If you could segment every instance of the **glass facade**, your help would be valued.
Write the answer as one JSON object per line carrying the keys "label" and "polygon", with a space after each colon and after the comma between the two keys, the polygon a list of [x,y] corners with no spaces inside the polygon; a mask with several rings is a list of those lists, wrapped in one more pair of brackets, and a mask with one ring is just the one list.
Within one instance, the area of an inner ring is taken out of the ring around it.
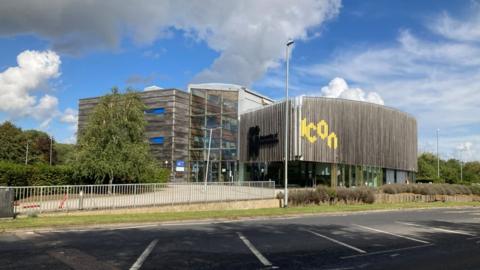
{"label": "glass facade", "polygon": [[[371,187],[378,187],[386,183],[385,169],[379,167],[355,165],[336,164],[302,161],[291,161],[289,164],[289,186],[295,186],[304,187],[320,185],[346,187],[358,187],[362,186]],[[270,180],[275,181],[278,186],[283,186],[283,173],[284,167],[282,162],[260,162],[258,163],[250,163],[246,164],[244,174],[246,180],[257,181]],[[403,181],[397,175],[403,175],[403,172],[399,171],[395,171],[397,176],[396,184]],[[411,182],[414,177],[414,172],[409,172],[407,176]]]}
{"label": "glass facade", "polygon": [[[224,182],[229,181],[233,181],[237,179],[238,156],[237,155],[238,133],[238,91],[199,89],[191,88],[191,98],[190,115],[191,119],[190,148],[190,181],[197,182],[204,181],[207,163],[206,160],[209,159],[207,180]],[[210,147],[210,153],[208,158],[208,150]]]}
{"label": "glass facade", "polygon": [[336,164],[337,173],[336,176],[336,180],[337,186],[350,187],[360,186],[375,187],[382,185],[383,181],[383,169],[378,167],[366,166],[350,165]]}

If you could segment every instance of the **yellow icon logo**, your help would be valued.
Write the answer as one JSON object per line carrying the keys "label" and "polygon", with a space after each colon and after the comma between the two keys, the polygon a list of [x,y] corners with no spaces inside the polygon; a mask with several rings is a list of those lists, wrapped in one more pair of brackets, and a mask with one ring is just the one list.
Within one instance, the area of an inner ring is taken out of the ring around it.
{"label": "yellow icon logo", "polygon": [[318,138],[325,140],[326,138],[328,147],[336,149],[338,145],[338,140],[336,134],[333,132],[329,133],[329,128],[328,123],[324,120],[319,121],[317,124],[311,122],[307,123],[306,117],[301,122],[301,137],[305,137],[310,143],[315,143]]}

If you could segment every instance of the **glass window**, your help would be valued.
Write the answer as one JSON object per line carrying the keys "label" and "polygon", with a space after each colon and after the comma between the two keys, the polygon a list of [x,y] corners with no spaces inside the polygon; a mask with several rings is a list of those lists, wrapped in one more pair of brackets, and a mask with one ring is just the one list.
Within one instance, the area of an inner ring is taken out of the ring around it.
{"label": "glass window", "polygon": [[192,116],[191,119],[191,123],[192,127],[190,128],[195,129],[203,129],[205,126],[205,117],[203,116]]}
{"label": "glass window", "polygon": [[163,144],[164,142],[164,137],[152,137],[154,138],[150,138],[150,142],[154,144]]}
{"label": "glass window", "polygon": [[204,172],[205,163],[202,161],[198,162],[193,162],[189,163],[191,164],[190,172],[191,170],[191,181],[196,182],[200,182],[204,181],[205,171]]}
{"label": "glass window", "polygon": [[[220,150],[211,149],[210,152],[210,162],[215,161],[221,160],[220,159]],[[206,161],[208,153],[208,149],[206,149],[205,152],[205,158],[204,160]]]}
{"label": "glass window", "polygon": [[230,115],[222,115],[222,125],[224,129],[224,130],[228,130],[232,132],[232,133],[236,133],[238,129],[238,120]]}
{"label": "glass window", "polygon": [[238,92],[234,91],[236,92],[224,92],[223,95],[223,102],[222,100],[223,106],[223,113],[234,113],[236,114],[238,110]]}
{"label": "glass window", "polygon": [[205,107],[206,103],[205,96],[205,92],[204,90],[196,89],[192,89],[191,102],[191,114],[194,115],[198,115],[205,114]]}
{"label": "glass window", "polygon": [[215,128],[220,127],[220,116],[212,115],[208,115],[206,118],[206,127],[209,128]]}
{"label": "glass window", "polygon": [[204,161],[206,159],[204,155],[204,151],[202,150],[192,150],[190,151],[191,155],[191,160],[199,160]]}
{"label": "glass window", "polygon": [[223,135],[222,142],[222,148],[236,148],[237,142],[237,138],[236,133],[232,133],[231,131],[227,130],[224,129],[223,132],[222,137]]}
{"label": "glass window", "polygon": [[199,97],[205,99],[205,90],[201,89],[191,89],[192,95],[192,97]]}
{"label": "glass window", "polygon": [[217,114],[221,113],[221,93],[217,93],[216,91],[208,91],[207,98],[207,114]]}
{"label": "glass window", "polygon": [[153,108],[146,110],[145,113],[150,114],[160,115],[165,113],[165,109],[163,108]]}
{"label": "glass window", "polygon": [[205,148],[205,142],[203,134],[201,136],[197,135],[192,135],[191,147],[194,148]]}
{"label": "glass window", "polygon": [[225,149],[223,150],[222,151],[222,160],[236,160],[236,149]]}

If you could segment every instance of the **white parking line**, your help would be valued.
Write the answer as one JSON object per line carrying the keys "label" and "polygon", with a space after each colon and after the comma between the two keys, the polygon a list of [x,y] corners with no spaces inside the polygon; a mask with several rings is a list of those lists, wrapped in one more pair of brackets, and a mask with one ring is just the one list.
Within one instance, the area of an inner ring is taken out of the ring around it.
{"label": "white parking line", "polygon": [[251,251],[259,260],[264,266],[272,266],[272,263],[260,253],[242,233],[238,232],[237,231],[238,236]]}
{"label": "white parking line", "polygon": [[307,230],[305,230],[315,235],[323,238],[338,244],[351,249],[360,253],[367,253],[367,252],[363,250],[345,243],[334,239],[324,235],[318,233],[313,231]]}
{"label": "white parking line", "polygon": [[130,270],[136,270],[140,269],[140,268],[146,259],[152,251],[158,241],[158,239],[156,239],[151,242],[140,256],[136,261],[131,267]]}
{"label": "white parking line", "polygon": [[339,257],[342,259],[348,259],[352,258],[368,256],[382,254],[395,252],[402,251],[410,250],[420,248],[426,247],[433,246],[433,244],[424,244],[426,245],[421,245],[417,246],[409,247],[395,249],[385,250],[374,252],[373,252],[366,254],[360,254],[347,256]]}
{"label": "white parking line", "polygon": [[429,244],[429,242],[424,240],[417,239],[415,238],[397,234],[386,231],[381,230],[374,228],[369,227],[356,224],[352,224],[352,225],[368,230],[376,232],[390,235],[395,236],[401,238],[407,239],[413,241],[425,244]]}
{"label": "white parking line", "polygon": [[417,224],[416,223],[404,222],[396,221],[396,223],[397,223],[410,226],[422,227],[433,230],[449,233],[456,234],[471,236],[476,236],[476,235],[465,231],[457,230],[452,230],[434,227]]}

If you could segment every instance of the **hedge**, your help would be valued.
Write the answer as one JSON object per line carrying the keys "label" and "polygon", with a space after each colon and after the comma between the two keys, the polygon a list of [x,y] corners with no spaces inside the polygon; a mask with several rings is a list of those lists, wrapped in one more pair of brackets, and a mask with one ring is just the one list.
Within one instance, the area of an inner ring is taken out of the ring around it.
{"label": "hedge", "polygon": [[[317,186],[316,189],[293,190],[289,192],[289,204],[294,205],[300,205],[317,204],[326,203],[333,204],[339,202],[348,203],[346,204],[355,203],[366,203],[370,204],[375,202],[375,190],[373,189],[364,187],[352,188],[337,187],[336,189],[324,186]],[[279,197],[283,197],[283,193],[282,195]]]}
{"label": "hedge", "polygon": [[0,185],[17,186],[29,186],[52,185],[68,185],[79,184],[83,183],[75,176],[75,173],[72,167],[65,165],[61,165],[51,166],[43,164],[27,165],[16,164],[4,162],[0,162]]}
{"label": "hedge", "polygon": [[480,195],[480,186],[470,186],[454,184],[389,184],[381,187],[381,191],[388,194],[409,193],[425,195]]}
{"label": "hedge", "polygon": [[[93,184],[94,180],[79,177],[72,166],[66,165],[58,165],[52,166],[44,164],[27,165],[4,162],[0,162],[0,186],[35,186],[66,185]],[[148,182],[153,183],[164,182],[168,181],[170,173],[167,169],[159,168],[154,177]]]}

